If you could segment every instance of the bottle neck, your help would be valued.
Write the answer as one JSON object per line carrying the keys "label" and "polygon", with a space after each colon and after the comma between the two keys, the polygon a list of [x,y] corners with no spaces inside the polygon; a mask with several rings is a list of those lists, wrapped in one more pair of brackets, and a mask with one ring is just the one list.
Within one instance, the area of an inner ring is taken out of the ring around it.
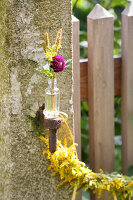
{"label": "bottle neck", "polygon": [[57,80],[55,76],[53,79],[50,79],[49,77],[48,82],[48,86],[50,89],[54,89],[57,88]]}

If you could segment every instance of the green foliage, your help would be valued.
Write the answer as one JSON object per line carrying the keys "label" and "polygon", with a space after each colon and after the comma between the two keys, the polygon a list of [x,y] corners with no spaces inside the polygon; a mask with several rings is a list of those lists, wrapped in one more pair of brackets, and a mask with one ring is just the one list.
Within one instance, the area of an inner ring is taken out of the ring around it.
{"label": "green foliage", "polygon": [[51,79],[52,79],[54,74],[54,70],[51,68],[50,67],[50,61],[46,61],[42,63],[39,68],[35,69],[40,72],[41,72]]}
{"label": "green foliage", "polygon": [[27,115],[27,120],[30,124],[31,122],[32,127],[34,131],[33,130],[33,135],[35,132],[36,136],[38,133],[38,136],[42,134],[44,135],[48,134],[48,130],[44,128],[43,114],[41,113],[43,112],[42,107],[44,106],[40,107],[38,111],[37,112],[35,117],[33,117],[29,115]]}
{"label": "green foliage", "polygon": [[71,66],[70,65],[72,61],[72,59],[70,59],[65,62],[65,67]]}
{"label": "green foliage", "polygon": [[88,200],[90,196],[88,192],[84,190],[82,192],[82,200]]}
{"label": "green foliage", "polygon": [[121,146],[117,145],[115,145],[115,171],[116,171],[120,173],[122,172],[122,161],[121,150]]}
{"label": "green foliage", "polygon": [[127,176],[133,176],[133,165],[131,166],[130,166],[127,172]]}
{"label": "green foliage", "polygon": [[53,75],[49,70],[42,69],[42,72],[50,78],[52,79]]}
{"label": "green foliage", "polygon": [[132,116],[131,120],[132,126],[133,124],[133,118]]}
{"label": "green foliage", "polygon": [[88,103],[86,102],[82,102],[81,105],[81,134],[82,132],[81,136],[82,150],[82,159],[88,166],[89,164],[89,133],[88,135],[89,129],[88,114]]}

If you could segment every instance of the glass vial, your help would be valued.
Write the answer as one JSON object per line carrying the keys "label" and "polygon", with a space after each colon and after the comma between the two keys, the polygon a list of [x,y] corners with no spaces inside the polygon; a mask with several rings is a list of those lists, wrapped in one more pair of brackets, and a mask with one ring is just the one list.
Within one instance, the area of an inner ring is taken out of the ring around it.
{"label": "glass vial", "polygon": [[60,102],[60,92],[58,88],[57,87],[57,82],[56,78],[52,79],[49,78],[48,81],[48,88],[46,88],[45,93],[45,109],[44,113],[45,117],[50,118],[55,118],[59,116]]}

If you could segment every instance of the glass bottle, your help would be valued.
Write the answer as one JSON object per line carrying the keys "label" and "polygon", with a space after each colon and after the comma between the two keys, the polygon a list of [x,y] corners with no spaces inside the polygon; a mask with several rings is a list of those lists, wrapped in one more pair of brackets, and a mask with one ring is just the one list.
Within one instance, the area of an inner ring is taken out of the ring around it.
{"label": "glass bottle", "polygon": [[45,109],[44,113],[45,117],[50,118],[54,118],[58,117],[59,113],[60,103],[60,92],[58,88],[57,87],[57,80],[55,77],[52,79],[49,78],[48,81],[48,88],[46,88],[45,93]]}

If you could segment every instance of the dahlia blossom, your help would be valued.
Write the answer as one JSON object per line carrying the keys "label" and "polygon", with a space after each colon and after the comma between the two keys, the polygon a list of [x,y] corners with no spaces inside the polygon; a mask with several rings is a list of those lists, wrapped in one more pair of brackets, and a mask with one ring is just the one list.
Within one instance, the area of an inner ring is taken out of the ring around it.
{"label": "dahlia blossom", "polygon": [[51,61],[51,63],[50,67],[53,68],[54,72],[60,72],[64,70],[65,66],[65,61],[63,57],[59,55],[55,55],[57,56],[53,57],[53,61]]}

